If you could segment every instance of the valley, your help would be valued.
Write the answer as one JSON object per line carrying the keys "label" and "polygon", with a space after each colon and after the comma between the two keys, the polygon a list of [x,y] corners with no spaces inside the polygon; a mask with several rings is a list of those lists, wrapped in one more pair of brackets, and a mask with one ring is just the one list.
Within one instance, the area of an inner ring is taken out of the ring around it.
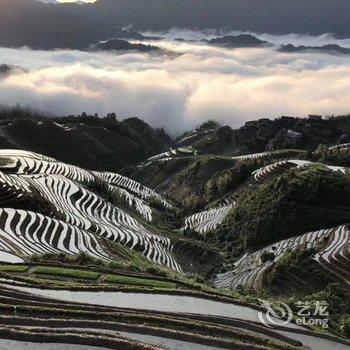
{"label": "valley", "polygon": [[[72,116],[53,120],[32,116],[30,122],[21,116],[2,122],[1,133],[11,147],[0,149],[0,310],[0,337],[4,347],[30,349],[38,342],[43,349],[210,349],[287,349],[344,350],[349,348],[349,282],[350,237],[348,224],[350,217],[349,147],[346,138],[350,133],[348,116],[303,119],[284,117],[273,120],[262,119],[234,129],[210,121],[172,141],[163,131],[155,130],[139,120],[96,119],[92,116]],[[148,136],[149,152],[116,163],[99,166],[96,162],[82,164],[80,153],[67,153],[64,142],[52,152],[42,147],[40,139],[28,142],[22,133],[10,131],[25,123],[54,139],[64,131],[66,139],[76,127],[90,132],[96,125],[115,135],[116,144],[122,138],[134,140],[134,132]],[[295,300],[315,300],[327,301],[329,308],[329,327],[299,325],[276,314],[266,325],[260,316],[264,309],[262,298],[278,310],[281,300],[296,312]],[[290,142],[288,129],[303,136]],[[328,129],[330,133],[312,134],[310,128]],[[154,141],[159,134],[164,142],[161,146]],[[277,138],[283,146],[274,149]]]}

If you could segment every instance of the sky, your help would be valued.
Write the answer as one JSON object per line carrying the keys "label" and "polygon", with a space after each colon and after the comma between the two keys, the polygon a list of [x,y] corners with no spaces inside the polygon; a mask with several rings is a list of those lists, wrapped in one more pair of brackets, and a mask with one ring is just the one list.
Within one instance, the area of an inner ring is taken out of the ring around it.
{"label": "sky", "polygon": [[[238,127],[246,121],[266,117],[272,118],[284,115],[305,117],[309,114],[346,114],[350,112],[350,56],[308,53],[284,54],[273,48],[251,48],[230,50],[197,43],[172,42],[171,37],[191,35],[186,32],[166,33],[166,40],[153,43],[173,54],[154,54],[103,52],[88,52],[63,50],[49,51],[35,51],[27,49],[10,49],[0,48],[1,61],[27,68],[26,72],[20,71],[8,77],[0,78],[0,104],[29,106],[52,115],[80,114],[84,111],[92,114],[96,112],[102,116],[114,111],[119,117],[139,117],[156,127],[164,127],[173,137],[210,119],[215,119],[223,124]],[[329,35],[317,37],[294,36],[278,37],[269,35],[269,41],[279,43],[323,44],[334,42],[350,48],[350,40],[335,40]],[[199,37],[203,34],[193,33]]]}
{"label": "sky", "polygon": [[[57,1],[62,3],[66,2],[74,2],[79,0],[59,0]],[[80,0],[78,1],[87,2],[94,2],[97,0]]]}
{"label": "sky", "polygon": [[97,0],[38,0],[45,3],[54,3],[58,2],[61,3],[76,2],[77,1],[89,3],[87,2],[94,2]]}

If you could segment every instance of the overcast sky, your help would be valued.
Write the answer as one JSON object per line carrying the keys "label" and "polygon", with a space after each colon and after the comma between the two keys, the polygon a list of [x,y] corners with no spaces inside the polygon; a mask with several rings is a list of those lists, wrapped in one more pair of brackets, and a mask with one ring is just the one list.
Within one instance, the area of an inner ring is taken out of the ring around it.
{"label": "overcast sky", "polygon": [[[199,43],[181,43],[167,40],[153,43],[174,54],[168,55],[144,54],[133,52],[122,53],[112,52],[89,52],[62,50],[48,51],[0,48],[1,62],[17,65],[28,69],[0,79],[0,104],[30,106],[46,113],[56,115],[98,112],[102,116],[115,111],[119,117],[138,116],[156,127],[165,127],[170,134],[176,135],[210,119],[214,119],[224,124],[238,127],[247,120],[252,120],[262,117],[276,117],[282,115],[305,116],[309,114],[341,114],[350,112],[350,65],[349,56],[317,53],[297,53],[291,54],[279,52],[274,48],[251,48],[231,50],[209,46]],[[335,39],[328,35],[316,37],[300,36],[263,36],[259,36],[275,43],[316,44],[336,43],[350,48],[350,39]],[[183,37],[186,33],[172,32],[173,37]]]}
{"label": "overcast sky", "polygon": [[[94,2],[97,0],[57,0],[57,1],[62,3],[65,2],[73,2],[77,1],[88,2]],[[47,1],[43,0],[41,0],[45,2]]]}
{"label": "overcast sky", "polygon": [[94,2],[97,0],[38,0],[45,3],[49,3],[62,2],[60,3],[69,2],[74,2],[78,1],[83,2]]}

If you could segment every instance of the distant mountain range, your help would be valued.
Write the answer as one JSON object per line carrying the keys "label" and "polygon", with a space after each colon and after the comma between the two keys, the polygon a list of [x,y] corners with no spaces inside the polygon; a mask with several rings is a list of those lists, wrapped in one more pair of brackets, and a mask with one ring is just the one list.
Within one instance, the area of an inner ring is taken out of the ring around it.
{"label": "distant mountain range", "polygon": [[94,21],[99,23],[122,27],[131,25],[137,30],[166,30],[175,27],[179,28],[202,29],[207,28],[220,29],[224,28],[245,31],[276,33],[280,34],[295,33],[307,33],[315,35],[326,33],[333,33],[338,36],[350,37],[350,28],[348,24],[350,19],[350,2],[345,0],[222,0],[99,0],[92,4],[81,5],[73,4],[62,4],[58,6],[68,13]]}
{"label": "distant mountain range", "polygon": [[281,46],[279,50],[283,52],[293,53],[294,52],[320,52],[332,54],[342,54],[346,55],[350,54],[350,50],[349,48],[345,48],[338,45],[331,44],[320,46],[303,46],[305,45],[296,46],[290,44],[282,46]]}
{"label": "distant mountain range", "polygon": [[[322,53],[333,54],[346,55],[350,54],[350,49],[334,44],[330,44],[319,46],[308,46],[302,45],[296,46],[292,44],[283,45],[277,46],[273,44],[266,41],[261,40],[254,36],[249,34],[241,34],[236,36],[229,35],[208,40],[206,39],[202,40],[202,42],[215,46],[222,47],[229,49],[240,48],[255,48],[274,47],[278,49],[278,51],[286,53],[305,53],[309,52],[314,53]],[[182,40],[178,38],[177,41],[182,41]]]}
{"label": "distant mountain range", "polygon": [[141,35],[116,29],[113,25],[96,22],[77,15],[65,12],[58,6],[50,4],[45,4],[39,1],[33,0],[0,0],[0,46],[9,47],[14,47],[27,46],[37,49],[68,48],[80,49],[85,48],[94,43],[114,36],[138,38],[142,37]]}
{"label": "distant mountain range", "polygon": [[307,33],[315,35],[330,32],[339,37],[350,37],[350,29],[348,25],[350,18],[350,2],[346,0],[335,0],[331,2],[326,0],[283,1],[269,0],[175,0],[168,1],[158,0],[99,0],[91,4],[64,3],[60,4],[42,2],[35,0],[0,0],[0,46],[11,47],[27,46],[39,49],[65,48],[84,49],[97,42],[111,38],[124,38],[143,39],[142,35],[136,32],[122,29],[126,27],[138,30],[166,30],[174,27],[194,29],[202,29],[206,28],[235,30],[284,34],[289,33]]}

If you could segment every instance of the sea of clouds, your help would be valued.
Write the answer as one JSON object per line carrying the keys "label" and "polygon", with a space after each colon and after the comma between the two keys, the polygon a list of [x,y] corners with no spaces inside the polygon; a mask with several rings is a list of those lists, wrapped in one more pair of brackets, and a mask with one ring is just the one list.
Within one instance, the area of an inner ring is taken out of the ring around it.
{"label": "sea of clouds", "polygon": [[[234,127],[240,126],[244,121],[264,117],[276,117],[282,115],[305,116],[309,114],[345,114],[350,112],[350,56],[308,53],[291,54],[278,52],[276,48],[230,49],[211,47],[199,42],[184,43],[173,41],[177,37],[199,39],[216,35],[210,32],[204,33],[171,31],[163,34],[165,39],[153,43],[174,54],[167,55],[131,53],[66,51],[36,51],[24,48],[20,49],[0,48],[0,63],[14,64],[28,69],[0,79],[0,104],[10,106],[19,103],[39,110],[50,115],[80,114],[81,112],[105,114],[115,111],[119,117],[137,116],[157,127],[165,127],[173,136],[211,118]],[[350,48],[350,40],[336,40],[330,35],[315,37],[291,35],[279,37],[262,33],[259,37],[277,45],[291,43],[298,45],[320,45],[335,43]]]}

